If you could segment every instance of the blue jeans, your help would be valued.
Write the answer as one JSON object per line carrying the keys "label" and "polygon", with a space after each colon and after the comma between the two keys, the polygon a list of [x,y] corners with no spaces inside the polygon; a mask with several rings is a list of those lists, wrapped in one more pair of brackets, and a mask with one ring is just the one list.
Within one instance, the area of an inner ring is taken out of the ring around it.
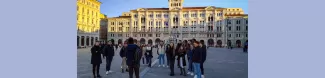
{"label": "blue jeans", "polygon": [[191,60],[193,60],[189,58],[188,61],[188,66],[189,64],[188,70],[189,72],[193,72],[193,65]]}
{"label": "blue jeans", "polygon": [[196,76],[197,74],[197,78],[201,78],[201,72],[200,67],[200,63],[197,63],[193,62],[194,70]]}
{"label": "blue jeans", "polygon": [[159,65],[165,64],[164,63],[165,59],[164,58],[165,55],[163,54],[159,54],[159,58],[158,56],[159,60]]}

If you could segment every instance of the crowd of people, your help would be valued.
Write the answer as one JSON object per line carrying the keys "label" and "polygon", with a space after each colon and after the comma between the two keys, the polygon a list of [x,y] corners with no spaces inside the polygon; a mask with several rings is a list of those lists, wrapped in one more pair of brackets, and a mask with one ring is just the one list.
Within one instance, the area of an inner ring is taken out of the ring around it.
{"label": "crowd of people", "polygon": [[[129,73],[129,78],[133,78],[133,74],[134,74],[136,78],[139,78],[139,71],[141,60],[142,60],[143,65],[147,65],[148,67],[152,67],[151,62],[152,64],[153,54],[154,53],[157,53],[158,57],[159,63],[157,67],[165,67],[169,68],[170,72],[169,74],[170,76],[174,76],[175,75],[174,70],[175,63],[177,63],[177,65],[176,65],[180,70],[180,75],[187,76],[187,75],[194,76],[194,78],[204,78],[204,63],[206,59],[207,53],[207,48],[203,40],[199,41],[197,41],[194,39],[190,40],[178,41],[170,41],[168,44],[162,41],[154,48],[157,48],[156,52],[154,52],[152,44],[145,44],[135,43],[133,38],[131,36],[128,40],[123,43],[118,45],[119,49],[119,54],[122,59],[121,64],[121,71],[122,73],[127,72]],[[111,65],[114,55],[115,50],[113,45],[110,40],[109,42],[105,43],[96,42],[95,44],[91,49],[91,63],[93,66],[93,76],[94,78],[99,77],[101,77],[99,73],[99,69],[101,62],[102,64],[102,59],[106,59],[106,74],[113,72],[110,69]],[[167,60],[165,66],[165,55]],[[187,74],[186,70],[188,70]],[[185,68],[188,67],[187,69]]]}

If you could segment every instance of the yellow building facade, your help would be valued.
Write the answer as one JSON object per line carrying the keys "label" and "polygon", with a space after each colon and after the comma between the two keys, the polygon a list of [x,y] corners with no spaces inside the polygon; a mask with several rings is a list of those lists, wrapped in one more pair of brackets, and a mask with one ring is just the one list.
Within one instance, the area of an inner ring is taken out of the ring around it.
{"label": "yellow building facade", "polygon": [[95,41],[97,41],[99,36],[98,32],[100,28],[100,18],[103,18],[103,14],[100,13],[100,8],[101,2],[100,2],[97,0],[77,0],[77,22],[77,27],[78,47],[81,46],[89,46],[93,45]]}
{"label": "yellow building facade", "polygon": [[[164,41],[174,38],[178,40],[188,40],[194,38],[198,40],[204,40],[208,45],[212,46],[216,46],[218,41],[218,46],[226,46],[227,41],[237,42],[231,44],[238,44],[240,45],[248,39],[246,31],[248,24],[244,22],[248,20],[247,16],[241,8],[227,8],[211,6],[201,7],[183,7],[184,0],[168,0],[168,8],[139,8],[134,10],[130,10],[130,12],[125,12],[119,17],[115,17],[109,18],[108,27],[108,39],[113,39],[116,43],[124,40],[128,37],[132,37],[144,44],[153,43],[153,44],[158,41]],[[235,23],[229,24],[225,22],[233,22]],[[234,36],[228,37],[229,34]]]}

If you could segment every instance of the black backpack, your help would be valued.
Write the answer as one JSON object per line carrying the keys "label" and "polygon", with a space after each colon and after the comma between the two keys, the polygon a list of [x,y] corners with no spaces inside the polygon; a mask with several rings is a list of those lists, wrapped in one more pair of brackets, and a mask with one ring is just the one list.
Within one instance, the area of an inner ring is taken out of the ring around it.
{"label": "black backpack", "polygon": [[134,55],[134,61],[136,65],[140,65],[140,61],[142,56],[142,52],[141,48],[138,47],[135,52]]}

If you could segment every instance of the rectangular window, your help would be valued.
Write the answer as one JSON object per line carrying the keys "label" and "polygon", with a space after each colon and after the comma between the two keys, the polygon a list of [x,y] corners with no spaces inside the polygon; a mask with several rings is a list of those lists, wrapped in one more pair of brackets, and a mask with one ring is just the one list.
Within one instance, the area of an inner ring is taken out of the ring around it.
{"label": "rectangular window", "polygon": [[248,20],[246,20],[246,24],[248,24]]}
{"label": "rectangular window", "polygon": [[248,26],[246,26],[246,31],[248,31]]}
{"label": "rectangular window", "polygon": [[231,20],[227,20],[229,25],[230,23],[231,25]]}
{"label": "rectangular window", "polygon": [[228,37],[231,37],[231,34],[228,34]]}
{"label": "rectangular window", "polygon": [[248,37],[248,34],[246,34],[246,37]]}
{"label": "rectangular window", "polygon": [[228,30],[231,31],[231,27],[228,27]]}

